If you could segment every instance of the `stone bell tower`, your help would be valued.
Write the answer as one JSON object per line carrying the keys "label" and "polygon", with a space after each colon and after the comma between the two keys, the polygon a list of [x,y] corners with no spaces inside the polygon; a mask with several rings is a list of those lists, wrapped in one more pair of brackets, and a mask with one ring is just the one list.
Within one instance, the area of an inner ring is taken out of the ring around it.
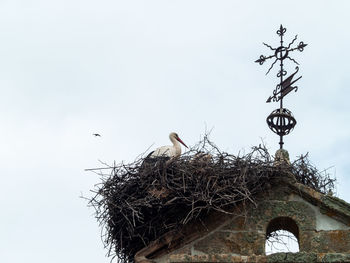
{"label": "stone bell tower", "polygon": [[[169,233],[160,238],[138,252],[135,257],[135,262],[139,263],[154,262],[160,263],[201,262],[314,262],[350,262],[350,204],[338,198],[322,194],[302,184],[296,182],[292,174],[291,176],[277,179],[271,182],[271,187],[268,191],[261,193],[256,196],[257,203],[248,207],[239,207],[230,215],[215,213],[209,214],[204,223],[195,222],[183,229],[181,233]],[[292,233],[297,239],[299,246],[299,253],[277,253],[269,255],[265,255],[265,244],[269,234],[277,230],[286,230]],[[242,217],[243,208],[247,213]]]}

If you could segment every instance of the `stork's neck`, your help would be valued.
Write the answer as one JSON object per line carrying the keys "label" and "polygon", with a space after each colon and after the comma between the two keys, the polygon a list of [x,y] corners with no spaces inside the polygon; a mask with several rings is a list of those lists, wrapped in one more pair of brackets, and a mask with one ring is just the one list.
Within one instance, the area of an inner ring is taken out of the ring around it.
{"label": "stork's neck", "polygon": [[173,137],[170,137],[171,142],[173,143],[174,147],[180,147],[180,145],[178,141]]}
{"label": "stork's neck", "polygon": [[175,149],[176,149],[176,153],[180,155],[181,153],[181,148],[180,144],[174,137],[170,137],[171,142],[172,142]]}

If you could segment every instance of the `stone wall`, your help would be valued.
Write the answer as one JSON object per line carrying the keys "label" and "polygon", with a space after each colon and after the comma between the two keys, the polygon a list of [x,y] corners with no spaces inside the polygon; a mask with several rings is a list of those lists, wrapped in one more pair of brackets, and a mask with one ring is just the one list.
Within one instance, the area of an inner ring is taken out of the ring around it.
{"label": "stone wall", "polygon": [[[250,205],[243,210],[247,213],[243,216],[225,216],[216,218],[217,222],[221,220],[223,224],[215,228],[208,226],[208,231],[194,241],[164,256],[154,259],[157,263],[170,262],[350,262],[350,224],[344,216],[338,215],[336,210],[320,205],[325,196],[318,194],[320,199],[315,199],[311,202],[284,185],[273,189],[258,198],[256,205]],[[265,255],[265,249],[266,235],[270,232],[281,229],[291,231],[297,238],[299,243],[299,253],[279,253],[268,256]]]}

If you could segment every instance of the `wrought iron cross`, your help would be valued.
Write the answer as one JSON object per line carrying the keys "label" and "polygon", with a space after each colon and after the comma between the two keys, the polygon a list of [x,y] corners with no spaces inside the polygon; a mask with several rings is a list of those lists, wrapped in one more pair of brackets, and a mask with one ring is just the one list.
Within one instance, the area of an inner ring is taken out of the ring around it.
{"label": "wrought iron cross", "polygon": [[289,134],[296,124],[296,121],[291,112],[287,109],[283,107],[283,98],[289,93],[293,90],[297,91],[298,87],[292,85],[301,78],[301,76],[294,80],[293,79],[295,75],[299,71],[299,67],[296,65],[296,71],[284,80],[282,79],[287,75],[287,71],[283,68],[284,64],[283,63],[286,58],[298,65],[300,64],[294,59],[290,57],[290,53],[296,50],[302,52],[307,45],[302,41],[295,47],[291,47],[297,39],[297,34],[294,38],[287,46],[283,46],[283,37],[286,32],[286,28],[281,25],[279,29],[276,33],[280,36],[280,47],[274,48],[266,43],[262,43],[272,50],[274,54],[267,56],[261,55],[259,59],[255,61],[261,65],[268,59],[275,58],[274,62],[271,65],[266,74],[267,75],[275,65],[277,61],[280,61],[280,69],[277,74],[277,77],[280,78],[280,83],[276,85],[276,87],[273,92],[272,96],[269,97],[266,102],[268,103],[272,101],[276,102],[280,100],[280,108],[273,111],[267,118],[267,123],[269,127],[272,131],[280,136],[280,149],[284,148],[283,147],[283,136]]}

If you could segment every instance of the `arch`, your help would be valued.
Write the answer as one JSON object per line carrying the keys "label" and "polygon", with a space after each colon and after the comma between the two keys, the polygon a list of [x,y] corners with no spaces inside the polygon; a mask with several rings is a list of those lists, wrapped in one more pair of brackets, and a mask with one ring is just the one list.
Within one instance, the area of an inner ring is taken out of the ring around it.
{"label": "arch", "polygon": [[[300,248],[299,236],[299,228],[296,222],[292,219],[288,217],[278,217],[271,220],[267,226],[266,230],[265,251],[266,254],[270,253],[283,252],[298,252]],[[285,245],[283,247],[279,246],[279,250],[273,243],[274,242]],[[271,252],[267,251],[271,248]],[[272,249],[273,246],[275,249]]]}
{"label": "arch", "polygon": [[297,239],[299,243],[299,228],[296,222],[292,219],[288,217],[278,217],[273,219],[269,222],[269,223],[266,230],[266,238],[268,238],[272,232],[274,232],[278,230],[285,230],[291,232]]}

